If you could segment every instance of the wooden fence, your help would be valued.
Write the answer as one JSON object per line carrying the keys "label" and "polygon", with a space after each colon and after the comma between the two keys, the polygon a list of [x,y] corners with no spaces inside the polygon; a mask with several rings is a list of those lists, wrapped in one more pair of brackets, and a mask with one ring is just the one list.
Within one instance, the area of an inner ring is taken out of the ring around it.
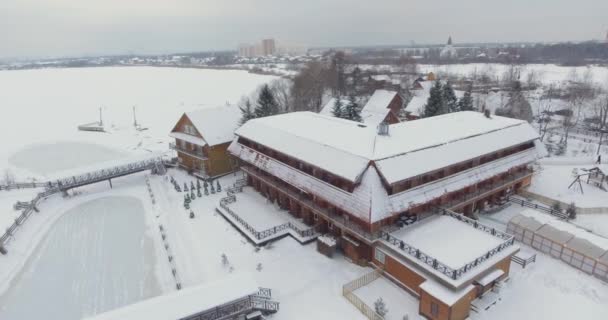
{"label": "wooden fence", "polygon": [[367,285],[382,276],[382,271],[378,269],[366,274],[361,277],[354,280],[344,285],[343,284],[342,292],[343,296],[363,314],[370,320],[384,320],[384,317],[375,312],[375,310],[369,306],[367,304],[354,294],[354,291],[362,287]]}
{"label": "wooden fence", "polygon": [[515,197],[509,196],[508,199],[509,201],[522,206],[522,207],[526,207],[542,211],[549,214],[565,220],[569,220],[570,218],[567,213],[561,210],[556,210],[550,207],[540,205],[536,203],[521,199]]}

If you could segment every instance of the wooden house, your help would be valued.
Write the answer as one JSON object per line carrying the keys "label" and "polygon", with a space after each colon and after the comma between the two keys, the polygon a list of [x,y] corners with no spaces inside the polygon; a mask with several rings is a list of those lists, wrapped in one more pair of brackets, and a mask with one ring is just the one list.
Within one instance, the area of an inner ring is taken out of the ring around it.
{"label": "wooden house", "polygon": [[381,123],[395,124],[400,122],[399,117],[404,101],[401,95],[397,91],[381,90],[376,90],[362,109],[361,112],[361,117],[364,123],[371,126],[376,126]]}
{"label": "wooden house", "polygon": [[183,168],[204,179],[220,176],[232,172],[235,168],[227,149],[234,136],[234,132],[238,125],[240,118],[240,110],[235,106],[221,106],[223,107],[210,108],[184,113],[174,126],[169,136],[175,138],[175,142],[170,144],[171,148],[176,151],[179,165]]}
{"label": "wooden house", "polygon": [[[504,196],[530,184],[532,175],[531,165],[538,157],[538,134],[526,121],[494,116],[490,118],[476,112],[458,112],[414,121],[392,124],[370,125],[309,112],[296,112],[251,120],[236,131],[236,136],[228,150],[239,162],[249,184],[266,197],[322,233],[337,239],[337,246],[352,262],[364,265],[373,264],[384,269],[387,276],[420,299],[420,313],[431,319],[465,319],[474,300],[502,279],[508,276],[510,259],[518,250],[512,238],[465,217]],[[443,237],[407,237],[415,228],[436,228],[450,234],[451,240],[437,244]],[[444,248],[463,251],[463,260],[443,262]],[[477,241],[463,243],[455,249],[445,244],[467,239],[466,232]]]}

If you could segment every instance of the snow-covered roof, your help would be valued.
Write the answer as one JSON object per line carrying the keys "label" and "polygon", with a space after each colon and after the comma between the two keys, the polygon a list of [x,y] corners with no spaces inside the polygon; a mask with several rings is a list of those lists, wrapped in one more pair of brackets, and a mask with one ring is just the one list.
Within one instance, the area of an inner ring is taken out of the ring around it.
{"label": "snow-covered roof", "polygon": [[361,113],[361,118],[363,123],[370,126],[375,127],[379,124],[385,120],[388,114],[391,110],[387,108],[388,109],[385,109],[381,112],[373,112],[362,110]]}
{"label": "snow-covered roof", "polygon": [[188,112],[186,114],[194,126],[202,136],[209,146],[230,142],[234,137],[234,132],[238,126],[241,115],[239,108],[233,105],[227,105],[219,107],[201,109],[196,111]]}
{"label": "snow-covered roof", "polygon": [[[324,106],[319,113],[320,114],[326,115],[329,116],[333,116],[333,106],[334,108],[336,98],[331,98]],[[349,102],[350,104],[349,100],[345,99],[342,99],[340,100],[342,108],[343,107],[346,106]]]}
{"label": "snow-covered roof", "polygon": [[356,122],[309,112],[295,112],[250,120],[236,131],[237,135],[254,141],[280,152],[299,159],[310,164],[326,170],[351,181],[357,181],[369,163],[370,147],[373,143],[375,130]]}
{"label": "snow-covered roof", "polygon": [[237,130],[236,134],[352,181],[358,181],[369,162],[375,161],[382,176],[390,183],[398,181],[499,150],[534,140],[538,137],[536,131],[525,121],[495,116],[488,118],[478,112],[460,112],[390,125],[389,136],[377,135],[377,127],[309,112],[297,112],[251,120]]}
{"label": "snow-covered roof", "polygon": [[376,90],[370,98],[364,107],[363,106],[362,112],[374,112],[381,113],[385,112],[388,107],[393,100],[398,94],[398,93],[394,91],[384,90]]}
{"label": "snow-covered roof", "polygon": [[185,318],[210,309],[228,302],[254,294],[258,292],[259,288],[257,284],[249,274],[239,274],[230,276],[226,279],[218,280],[196,287],[188,288],[165,295],[157,297],[104,313],[85,319],[92,320],[176,320]]}
{"label": "snow-covered roof", "polygon": [[414,95],[408,103],[404,110],[407,112],[417,116],[421,116],[424,112],[424,107],[426,104],[428,100],[429,95],[427,94],[421,94],[419,95]]}
{"label": "snow-covered roof", "polygon": [[391,234],[406,243],[416,248],[451,268],[456,269],[462,267],[500,245],[504,240],[472,227],[467,224],[457,220],[448,216],[434,216]]}

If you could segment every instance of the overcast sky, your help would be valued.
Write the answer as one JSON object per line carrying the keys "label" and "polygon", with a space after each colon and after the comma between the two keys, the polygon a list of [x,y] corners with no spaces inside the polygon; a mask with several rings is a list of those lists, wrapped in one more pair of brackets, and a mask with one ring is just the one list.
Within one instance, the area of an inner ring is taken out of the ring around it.
{"label": "overcast sky", "polygon": [[608,0],[415,0],[135,0],[0,0],[0,58],[16,57],[71,56],[98,54],[152,53],[233,49],[241,42],[252,42],[265,37],[273,37],[280,41],[315,46],[336,46],[386,44],[435,43],[444,42],[450,34],[456,42],[509,41],[556,41],[598,39],[603,38],[608,30]]}

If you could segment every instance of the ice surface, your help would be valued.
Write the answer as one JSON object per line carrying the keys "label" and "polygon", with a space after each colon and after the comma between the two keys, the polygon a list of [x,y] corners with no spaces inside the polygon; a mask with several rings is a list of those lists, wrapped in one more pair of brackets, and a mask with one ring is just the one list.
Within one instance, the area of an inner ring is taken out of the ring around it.
{"label": "ice surface", "polygon": [[63,215],[52,227],[44,239],[30,257],[23,270],[14,281],[14,285],[0,299],[0,319],[35,319],[42,318],[72,320],[78,320],[85,316],[108,310],[159,294],[159,288],[153,273],[154,257],[150,242],[145,234],[144,209],[139,200],[128,197],[108,197],[95,200],[79,205]]}

